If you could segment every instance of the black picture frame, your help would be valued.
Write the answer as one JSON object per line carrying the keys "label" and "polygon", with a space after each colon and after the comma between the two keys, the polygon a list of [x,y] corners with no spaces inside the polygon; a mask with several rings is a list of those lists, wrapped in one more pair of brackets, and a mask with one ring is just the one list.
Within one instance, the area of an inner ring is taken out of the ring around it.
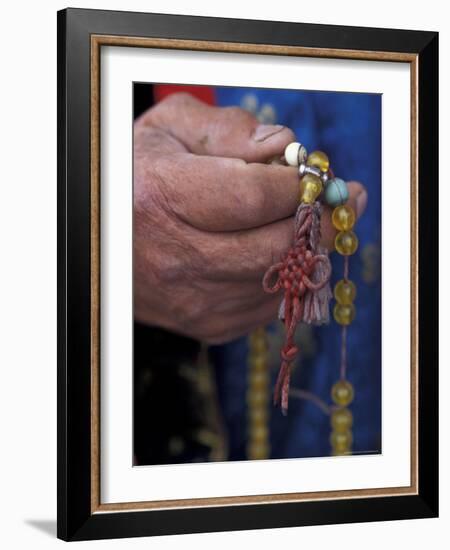
{"label": "black picture frame", "polygon": [[[58,510],[57,537],[66,540],[76,540],[251,529],[434,517],[438,515],[438,34],[431,32],[212,18],[80,9],[58,11],[58,367]],[[418,494],[290,502],[95,513],[92,509],[92,490],[93,478],[91,446],[91,360],[93,351],[91,333],[91,114],[91,35],[125,36],[320,48],[345,51],[396,52],[417,55],[418,201],[418,381]]]}

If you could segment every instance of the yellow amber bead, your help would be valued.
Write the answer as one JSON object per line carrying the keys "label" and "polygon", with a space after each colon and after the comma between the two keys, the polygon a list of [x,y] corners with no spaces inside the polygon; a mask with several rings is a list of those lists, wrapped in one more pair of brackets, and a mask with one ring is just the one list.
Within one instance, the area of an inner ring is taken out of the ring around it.
{"label": "yellow amber bead", "polygon": [[248,459],[252,460],[265,459],[269,458],[270,450],[270,446],[266,443],[260,444],[262,443],[250,443],[247,447],[247,453]]}
{"label": "yellow amber bead", "polygon": [[252,353],[260,354],[264,354],[268,348],[267,343],[264,339],[260,338],[258,338],[250,342],[249,348]]}
{"label": "yellow amber bead", "polygon": [[337,432],[344,432],[350,429],[352,425],[353,421],[353,417],[351,411],[346,408],[338,408],[332,411],[330,420],[332,429]]}
{"label": "yellow amber bead", "polygon": [[349,205],[345,204],[337,207],[333,210],[332,215],[332,222],[334,227],[339,231],[349,231],[354,226],[356,219],[355,212]]}
{"label": "yellow amber bead", "polygon": [[305,203],[309,204],[315,202],[322,190],[322,183],[321,179],[317,176],[313,174],[305,174],[300,181],[300,200]]}
{"label": "yellow amber bead", "polygon": [[331,396],[334,403],[342,407],[346,407],[353,401],[354,393],[353,387],[351,383],[346,380],[340,380],[334,384],[331,391]]}
{"label": "yellow amber bead", "polygon": [[257,346],[262,344],[266,344],[266,337],[265,330],[260,328],[255,330],[249,335],[248,342],[249,346],[252,347]]}
{"label": "yellow amber bead", "polygon": [[260,426],[258,427],[253,427],[250,432],[249,436],[250,440],[252,443],[256,443],[263,444],[267,442],[269,434],[267,426]]}
{"label": "yellow amber bead", "polygon": [[264,326],[259,326],[251,332],[250,337],[251,338],[259,338],[257,337],[265,338],[266,336],[266,334]]}
{"label": "yellow amber bead", "polygon": [[319,168],[323,172],[328,172],[329,166],[329,160],[327,155],[321,151],[314,151],[307,157],[306,164],[312,166]]}
{"label": "yellow amber bead", "polygon": [[249,418],[248,422],[250,430],[259,428],[267,426],[268,418],[267,408],[259,407],[253,411],[249,412]]}
{"label": "yellow amber bead", "polygon": [[348,449],[351,447],[353,438],[350,429],[342,432],[332,431],[330,438],[330,443],[333,449],[340,451],[350,450]]}
{"label": "yellow amber bead", "polygon": [[268,357],[266,353],[263,353],[254,355],[251,354],[249,359],[249,363],[251,367],[254,371],[266,371],[268,367],[268,362],[267,364]]}
{"label": "yellow amber bead", "polygon": [[354,320],[356,313],[356,307],[352,304],[345,304],[347,305],[336,303],[333,310],[333,315],[336,322],[341,325],[347,326]]}
{"label": "yellow amber bead", "polygon": [[249,377],[249,385],[252,390],[264,390],[269,384],[269,379],[268,374],[264,371],[259,371],[255,372],[252,372]]}
{"label": "yellow amber bead", "polygon": [[267,422],[268,420],[269,411],[267,406],[263,405],[263,406],[251,408],[248,408],[248,418],[251,423],[259,424]]}
{"label": "yellow amber bead", "polygon": [[247,395],[247,405],[250,407],[260,407],[267,406],[269,399],[268,390],[260,390],[256,391],[250,390]]}
{"label": "yellow amber bead", "polygon": [[356,235],[351,231],[341,231],[336,235],[335,242],[335,247],[338,253],[342,255],[346,256],[354,254],[358,247],[358,239]]}
{"label": "yellow amber bead", "polygon": [[334,292],[334,296],[337,302],[342,305],[350,305],[354,300],[356,296],[356,287],[354,283],[349,280],[342,279],[335,284]]}

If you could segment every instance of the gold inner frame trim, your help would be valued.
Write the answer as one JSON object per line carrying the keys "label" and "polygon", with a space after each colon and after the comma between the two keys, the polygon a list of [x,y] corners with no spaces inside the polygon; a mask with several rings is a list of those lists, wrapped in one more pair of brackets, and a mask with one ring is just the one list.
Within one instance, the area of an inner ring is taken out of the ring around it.
{"label": "gold inner frame trim", "polygon": [[[394,52],[351,50],[224,42],[134,37],[107,35],[91,35],[90,100],[91,125],[90,132],[91,165],[90,169],[91,187],[91,426],[91,513],[99,513],[142,510],[209,507],[322,500],[412,495],[418,494],[418,69],[418,56],[414,54]],[[346,490],[220,497],[113,503],[101,503],[100,494],[100,292],[100,70],[100,46],[138,47],[182,50],[292,56],[399,62],[410,64],[410,88],[411,110],[410,115],[411,149],[411,244],[411,323],[411,414],[410,485],[403,487],[374,488]]]}

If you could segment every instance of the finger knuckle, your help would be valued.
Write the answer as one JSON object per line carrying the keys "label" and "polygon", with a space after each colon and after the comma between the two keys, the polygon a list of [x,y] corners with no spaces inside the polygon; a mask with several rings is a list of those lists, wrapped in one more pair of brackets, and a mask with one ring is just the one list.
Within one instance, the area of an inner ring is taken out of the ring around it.
{"label": "finger knuckle", "polygon": [[181,106],[179,107],[185,106],[189,104],[197,103],[198,102],[190,93],[186,92],[178,92],[168,95],[164,100],[159,103],[159,106],[163,107],[172,106]]}
{"label": "finger knuckle", "polygon": [[234,106],[229,106],[224,108],[223,109],[223,113],[228,119],[236,122],[238,121],[242,123],[243,122],[253,123],[255,119],[251,114],[240,107]]}
{"label": "finger knuckle", "polygon": [[175,112],[186,108],[191,104],[197,101],[193,97],[193,96],[186,92],[177,92],[172,94],[171,94],[160,101],[149,110],[145,120],[147,124],[156,125],[165,121],[168,116],[172,117]]}

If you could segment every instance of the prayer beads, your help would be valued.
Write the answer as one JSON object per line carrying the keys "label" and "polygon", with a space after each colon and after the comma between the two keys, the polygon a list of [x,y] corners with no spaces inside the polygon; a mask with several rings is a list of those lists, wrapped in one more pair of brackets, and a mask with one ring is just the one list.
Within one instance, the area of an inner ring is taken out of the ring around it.
{"label": "prayer beads", "polygon": [[354,320],[356,313],[356,308],[352,303],[344,305],[345,304],[336,303],[333,310],[333,315],[335,320],[338,324],[346,326],[350,324]]}
{"label": "prayer beads", "polygon": [[334,403],[339,406],[345,407],[349,405],[353,401],[354,395],[354,390],[352,384],[346,380],[341,379],[333,385],[331,392],[331,396]]}
{"label": "prayer beads", "polygon": [[335,239],[335,250],[344,257],[344,278],[337,282],[334,289],[334,295],[336,302],[333,311],[334,320],[342,326],[341,337],[341,373],[340,380],[333,385],[332,392],[332,399],[339,408],[332,413],[331,421],[332,429],[330,440],[333,455],[351,454],[352,437],[351,428],[353,420],[351,413],[346,407],[354,400],[354,387],[346,380],[347,336],[347,328],[355,318],[356,310],[353,302],[356,296],[356,285],[348,279],[349,263],[349,256],[355,253],[358,246],[358,238],[352,230],[356,220],[356,216],[352,208],[347,204],[340,204],[334,209],[332,215],[332,222],[334,227],[338,232]]}
{"label": "prayer beads", "polygon": [[345,431],[349,430],[352,426],[353,422],[353,417],[351,412],[348,408],[340,407],[333,410],[331,414],[330,422],[332,427],[334,431],[339,432]]}
{"label": "prayer beads", "polygon": [[[281,260],[270,267],[263,278],[264,291],[272,294],[280,290],[285,294],[279,309],[279,319],[284,322],[286,333],[284,346],[281,351],[282,362],[274,390],[274,403],[281,405],[283,414],[287,414],[290,378],[294,360],[299,350],[294,340],[295,329],[299,322],[318,325],[329,322],[329,300],[332,295],[329,285],[331,269],[327,251],[321,243],[321,217],[324,203],[333,207],[332,223],[337,232],[334,242],[335,250],[344,258],[344,277],[336,283],[334,290],[335,303],[333,310],[334,319],[341,327],[341,354],[340,377],[331,389],[332,407],[323,406],[330,415],[330,442],[333,455],[351,454],[353,438],[352,432],[353,416],[348,407],[354,399],[354,388],[346,378],[347,358],[347,328],[355,318],[356,310],[354,302],[356,295],[356,285],[348,278],[349,258],[358,249],[358,239],[353,230],[356,220],[355,212],[348,203],[349,191],[345,181],[335,176],[331,169],[328,156],[323,151],[314,151],[308,155],[306,148],[296,141],[285,148],[284,160],[287,165],[298,167],[300,190],[300,201],[295,218],[293,245]],[[259,418],[262,413],[261,403],[267,377],[254,371],[250,376],[249,382],[255,394],[250,397],[250,419]],[[261,453],[267,448],[268,442],[263,442],[266,432],[258,427],[255,433],[251,455],[261,457]],[[255,356],[259,343],[255,339],[250,364],[255,369],[259,368],[260,360]],[[303,392],[305,397],[320,402],[318,398]]]}
{"label": "prayer beads", "polygon": [[249,347],[248,368],[248,391],[247,395],[248,425],[248,434],[247,457],[252,460],[268,458],[270,453],[268,416],[269,388],[270,376],[269,376],[268,353],[267,337],[264,328],[257,328],[250,336],[248,340]]}
{"label": "prayer beads", "polygon": [[325,202],[329,205],[335,207],[344,204],[348,200],[349,196],[348,190],[345,181],[339,178],[333,178],[330,180],[328,180],[324,195]]}
{"label": "prayer beads", "polygon": [[342,279],[335,284],[334,292],[334,296],[338,304],[344,305],[348,305],[352,304],[356,296],[356,287],[353,282],[349,280]]}
{"label": "prayer beads", "polygon": [[336,235],[335,242],[335,247],[338,252],[342,255],[348,256],[354,254],[358,247],[358,239],[353,231],[341,231]]}
{"label": "prayer beads", "polygon": [[332,222],[334,227],[339,231],[348,231],[352,229],[355,223],[356,219],[355,213],[351,207],[346,204],[337,207],[333,210],[332,217]]}
{"label": "prayer beads", "polygon": [[348,430],[343,432],[332,431],[330,438],[330,442],[333,450],[333,454],[336,455],[346,454],[350,451],[353,439],[351,430]]}
{"label": "prayer beads", "polygon": [[307,157],[306,164],[310,166],[314,166],[318,168],[322,172],[326,173],[329,169],[329,160],[327,155],[321,151],[314,151]]}
{"label": "prayer beads", "polygon": [[305,203],[310,204],[314,203],[322,190],[322,183],[321,179],[317,176],[312,174],[305,174],[305,176],[301,179],[300,184],[300,196],[301,202]]}
{"label": "prayer beads", "polygon": [[287,164],[291,166],[298,166],[306,160],[307,156],[307,152],[304,146],[297,142],[293,142],[288,145],[285,150],[284,155]]}

